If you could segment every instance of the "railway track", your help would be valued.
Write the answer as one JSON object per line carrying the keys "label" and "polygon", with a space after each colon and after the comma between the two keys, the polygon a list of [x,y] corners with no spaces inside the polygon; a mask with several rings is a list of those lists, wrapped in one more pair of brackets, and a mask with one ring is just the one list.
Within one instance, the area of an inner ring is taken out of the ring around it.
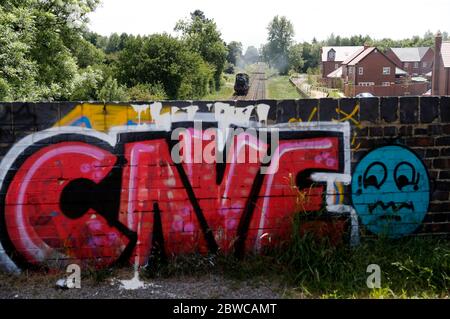
{"label": "railway track", "polygon": [[258,65],[258,69],[254,72],[250,74],[250,87],[247,95],[245,96],[233,95],[232,98],[234,100],[258,100],[266,98],[266,82],[265,65],[261,63]]}

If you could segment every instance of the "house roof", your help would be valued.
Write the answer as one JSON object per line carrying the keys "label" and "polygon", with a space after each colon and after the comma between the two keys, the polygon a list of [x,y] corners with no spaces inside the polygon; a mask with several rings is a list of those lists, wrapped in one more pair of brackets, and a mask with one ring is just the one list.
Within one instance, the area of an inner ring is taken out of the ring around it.
{"label": "house roof", "polygon": [[328,61],[328,53],[332,48],[335,52],[335,61],[344,61],[351,55],[356,51],[364,47],[360,46],[332,46],[334,47],[328,46],[324,46],[326,47],[322,47],[322,62],[324,62]]}
{"label": "house roof", "polygon": [[365,49],[354,57],[349,61],[346,63],[342,63],[345,64],[353,66],[357,64],[361,61],[371,53],[376,50],[377,50],[376,47],[370,47]]}
{"label": "house roof", "polygon": [[341,78],[342,76],[343,70],[342,66],[338,68],[329,74],[328,73],[327,78]]}
{"label": "house roof", "polygon": [[350,62],[365,50],[364,46],[363,48],[362,46],[361,48],[357,50],[345,60],[344,60],[342,64],[346,65]]}
{"label": "house roof", "polygon": [[383,53],[380,51],[375,47],[369,47],[365,48],[362,48],[364,49],[358,51],[341,64],[344,65],[354,66],[361,62],[364,59],[373,52],[378,52],[383,56],[389,61],[395,64],[392,60]]}
{"label": "house roof", "polygon": [[417,62],[422,60],[427,51],[432,49],[429,47],[413,47],[411,48],[391,48],[394,54],[398,57],[400,61],[405,62]]}
{"label": "house roof", "polygon": [[441,53],[443,61],[444,67],[446,68],[450,68],[450,42],[443,42],[441,48]]}

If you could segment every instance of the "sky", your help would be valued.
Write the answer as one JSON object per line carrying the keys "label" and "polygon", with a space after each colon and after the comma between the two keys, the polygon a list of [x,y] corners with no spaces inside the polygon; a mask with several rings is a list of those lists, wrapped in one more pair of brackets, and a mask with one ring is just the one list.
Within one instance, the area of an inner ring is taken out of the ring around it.
{"label": "sky", "polygon": [[90,14],[90,30],[106,36],[112,33],[149,34],[167,32],[175,35],[173,28],[178,20],[189,17],[190,12],[200,9],[205,13],[206,17],[214,19],[226,42],[235,41],[243,42],[244,47],[252,45],[257,47],[266,42],[268,24],[275,15],[284,15],[294,24],[296,42],[311,41],[314,37],[322,41],[332,33],[343,36],[358,34],[368,35],[377,39],[388,37],[394,39],[400,39],[423,34],[429,30],[434,33],[438,30],[450,32],[450,0],[378,0],[372,1],[360,0],[198,0],[102,0],[102,4],[95,12]]}

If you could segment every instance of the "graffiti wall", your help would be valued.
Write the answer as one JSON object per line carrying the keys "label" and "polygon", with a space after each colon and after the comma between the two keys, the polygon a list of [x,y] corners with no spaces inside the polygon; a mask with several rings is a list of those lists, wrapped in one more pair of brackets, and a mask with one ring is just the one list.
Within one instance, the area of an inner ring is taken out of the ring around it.
{"label": "graffiti wall", "polygon": [[[333,242],[357,245],[361,236],[379,236],[393,238],[427,233],[450,234],[450,150],[450,98],[427,98],[377,98],[369,99],[209,102],[183,101],[128,104],[44,103],[0,103],[0,265],[4,270],[15,271],[26,268],[60,268],[73,263],[104,268],[120,263],[146,265],[154,256],[165,257],[190,253],[223,253],[240,255],[262,252],[288,239],[293,232],[310,231],[319,236],[328,236]],[[295,216],[303,216],[299,227],[294,229],[292,221]]]}

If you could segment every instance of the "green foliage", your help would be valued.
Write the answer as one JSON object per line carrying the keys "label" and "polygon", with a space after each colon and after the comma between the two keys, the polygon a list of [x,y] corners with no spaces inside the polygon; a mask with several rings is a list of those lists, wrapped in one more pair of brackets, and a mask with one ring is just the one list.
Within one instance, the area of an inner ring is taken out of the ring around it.
{"label": "green foliage", "polygon": [[105,102],[110,101],[127,101],[128,99],[126,88],[118,84],[117,80],[110,77],[105,81],[105,82],[102,87],[98,93],[98,99]]}
{"label": "green foliage", "polygon": [[70,97],[70,100],[97,100],[98,92],[100,88],[103,81],[103,74],[101,70],[95,69],[89,66],[84,70],[79,73],[76,77],[74,83],[74,89]]}
{"label": "green foliage", "polygon": [[129,40],[119,57],[118,68],[118,74],[120,81],[130,87],[136,86],[141,83],[155,84],[161,83],[169,99],[181,99],[198,98],[208,93],[210,84],[214,70],[210,65],[206,64],[198,53],[193,52],[181,41],[166,34],[161,35],[154,35],[147,37],[139,37]]}
{"label": "green foliage", "polygon": [[267,80],[267,98],[272,99],[298,99],[301,97],[294,86],[289,80],[289,76],[274,76]]}
{"label": "green foliage", "polygon": [[291,46],[288,53],[289,69],[290,70],[300,73],[302,70],[305,63],[304,59],[303,58],[303,46],[300,44],[296,44],[292,46]]}
{"label": "green foliage", "polygon": [[269,63],[273,66],[279,70],[280,74],[285,75],[289,72],[289,51],[291,46],[293,42],[294,33],[294,29],[293,25],[285,16],[279,17],[280,16],[275,16],[268,26],[268,42],[265,47],[264,52],[266,58]]}
{"label": "green foliage", "polygon": [[0,76],[3,80],[3,94],[5,99],[26,101],[43,100],[66,99],[71,95],[74,88],[74,82],[78,70],[77,57],[72,50],[74,46],[81,37],[81,29],[86,21],[86,15],[96,7],[99,1],[91,0],[79,0],[59,1],[55,0],[41,1],[27,0],[23,1],[3,0],[0,9]]}
{"label": "green foliage", "polygon": [[322,45],[316,42],[317,43],[306,43],[306,42],[302,44],[303,50],[303,58],[305,62],[303,66],[303,70],[301,71],[305,72],[309,69],[313,69],[318,68],[321,61],[321,56],[320,54]]}
{"label": "green foliage", "polygon": [[128,89],[128,95],[130,100],[135,101],[146,101],[159,100],[163,100],[167,98],[162,83],[158,83],[156,84],[138,84]]}
{"label": "green foliage", "polygon": [[214,68],[214,89],[220,90],[222,72],[223,72],[228,54],[228,50],[223,40],[215,22],[211,19],[207,19],[202,11],[197,10],[191,14],[191,18],[188,20],[182,20],[177,23],[175,30],[181,32],[182,39],[189,49],[194,52],[199,54],[203,60]]}
{"label": "green foliage", "polygon": [[[294,220],[292,237],[277,254],[280,262],[288,266],[293,271],[288,275],[290,281],[310,292],[317,294],[324,294],[333,291],[339,294],[356,296],[370,294],[374,297],[377,293],[383,295],[390,291],[390,297],[397,297],[402,295],[415,296],[417,292],[438,295],[448,290],[450,283],[450,246],[446,240],[419,238],[406,238],[399,240],[380,239],[376,240],[366,240],[360,245],[354,248],[344,245],[333,244],[328,238],[319,238],[309,233],[301,234],[298,230],[303,222],[299,215]],[[367,274],[366,269],[369,264],[376,264],[380,266],[382,274],[381,282],[383,291],[370,291],[366,285]]]}
{"label": "green foliage", "polygon": [[102,50],[97,48],[91,43],[82,38],[77,38],[77,41],[74,41],[71,49],[77,61],[78,66],[81,68],[85,68],[89,66],[100,65],[104,63],[106,58],[105,54]]}
{"label": "green foliage", "polygon": [[235,66],[236,66],[241,59],[242,59],[243,51],[243,47],[241,42],[232,41],[227,45],[228,53],[227,58],[227,62]]}

